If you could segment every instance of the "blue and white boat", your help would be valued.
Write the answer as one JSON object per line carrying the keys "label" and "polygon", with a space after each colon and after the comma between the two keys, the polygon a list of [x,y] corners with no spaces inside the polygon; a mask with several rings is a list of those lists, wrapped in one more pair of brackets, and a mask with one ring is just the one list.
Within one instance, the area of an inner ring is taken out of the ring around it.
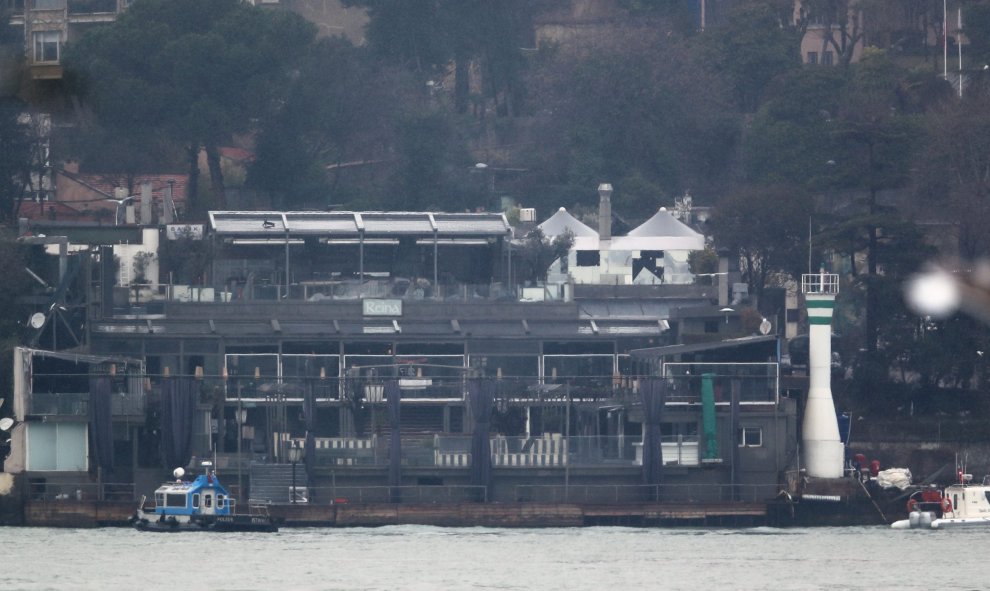
{"label": "blue and white boat", "polygon": [[277,528],[269,514],[236,514],[234,501],[213,472],[211,462],[203,462],[204,472],[192,481],[181,480],[185,473],[181,467],[172,472],[176,480],[164,483],[155,492],[155,507],[153,512],[145,512],[144,507],[147,498],[143,497],[131,521],[138,530],[171,532],[184,531],[239,531],[276,532]]}

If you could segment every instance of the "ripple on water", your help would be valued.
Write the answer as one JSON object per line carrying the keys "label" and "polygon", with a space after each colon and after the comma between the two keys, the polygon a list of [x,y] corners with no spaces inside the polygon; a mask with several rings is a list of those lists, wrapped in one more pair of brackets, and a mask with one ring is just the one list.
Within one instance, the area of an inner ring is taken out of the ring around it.
{"label": "ripple on water", "polygon": [[328,529],[284,529],[277,534],[140,533],[130,529],[60,530],[40,528],[0,528],[4,551],[3,588],[32,590],[57,589],[173,589],[178,585],[225,590],[282,589],[409,590],[466,589],[534,589],[615,590],[637,588],[692,589],[704,588],[763,589],[878,589],[896,585],[900,591],[923,589],[970,589],[982,587],[986,569],[980,552],[951,553],[951,577],[925,560],[905,560],[906,556],[945,556],[946,541],[957,540],[963,548],[980,548],[990,543],[990,529],[952,532],[896,531],[881,527],[794,529],[642,529],[621,527],[522,529],[391,526],[378,528]]}

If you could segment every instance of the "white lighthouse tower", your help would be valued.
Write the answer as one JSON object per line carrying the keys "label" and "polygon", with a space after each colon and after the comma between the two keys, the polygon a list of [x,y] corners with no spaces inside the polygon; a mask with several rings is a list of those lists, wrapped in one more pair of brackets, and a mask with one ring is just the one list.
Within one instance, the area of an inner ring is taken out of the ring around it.
{"label": "white lighthouse tower", "polygon": [[838,292],[838,275],[825,273],[824,269],[819,274],[807,274],[802,276],[802,291],[805,295],[809,325],[809,390],[802,430],[803,460],[808,476],[823,478],[838,478],[843,475],[844,459],[844,447],[840,438],[837,417],[830,387],[831,365],[831,324],[836,296]]}

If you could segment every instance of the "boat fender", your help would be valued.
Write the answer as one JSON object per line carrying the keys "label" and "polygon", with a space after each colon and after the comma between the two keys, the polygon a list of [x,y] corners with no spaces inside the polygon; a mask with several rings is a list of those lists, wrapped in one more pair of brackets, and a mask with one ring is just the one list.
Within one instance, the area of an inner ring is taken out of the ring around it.
{"label": "boat fender", "polygon": [[943,513],[952,511],[952,503],[948,496],[942,498],[941,504],[941,508]]}

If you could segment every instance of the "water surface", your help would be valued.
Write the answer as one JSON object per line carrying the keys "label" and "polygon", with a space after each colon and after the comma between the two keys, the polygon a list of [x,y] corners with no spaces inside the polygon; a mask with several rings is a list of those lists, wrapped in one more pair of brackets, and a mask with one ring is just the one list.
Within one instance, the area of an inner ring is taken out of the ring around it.
{"label": "water surface", "polygon": [[793,529],[642,529],[611,527],[548,529],[445,528],[418,526],[332,529],[285,529],[276,534],[151,533],[119,528],[81,530],[37,528],[0,528],[4,552],[3,589],[97,589],[104,591],[143,589],[339,589],[343,590],[526,589],[612,590],[641,589],[896,589],[900,590],[986,588],[987,568],[983,549],[990,547],[990,529],[962,531],[895,531],[879,527]]}

